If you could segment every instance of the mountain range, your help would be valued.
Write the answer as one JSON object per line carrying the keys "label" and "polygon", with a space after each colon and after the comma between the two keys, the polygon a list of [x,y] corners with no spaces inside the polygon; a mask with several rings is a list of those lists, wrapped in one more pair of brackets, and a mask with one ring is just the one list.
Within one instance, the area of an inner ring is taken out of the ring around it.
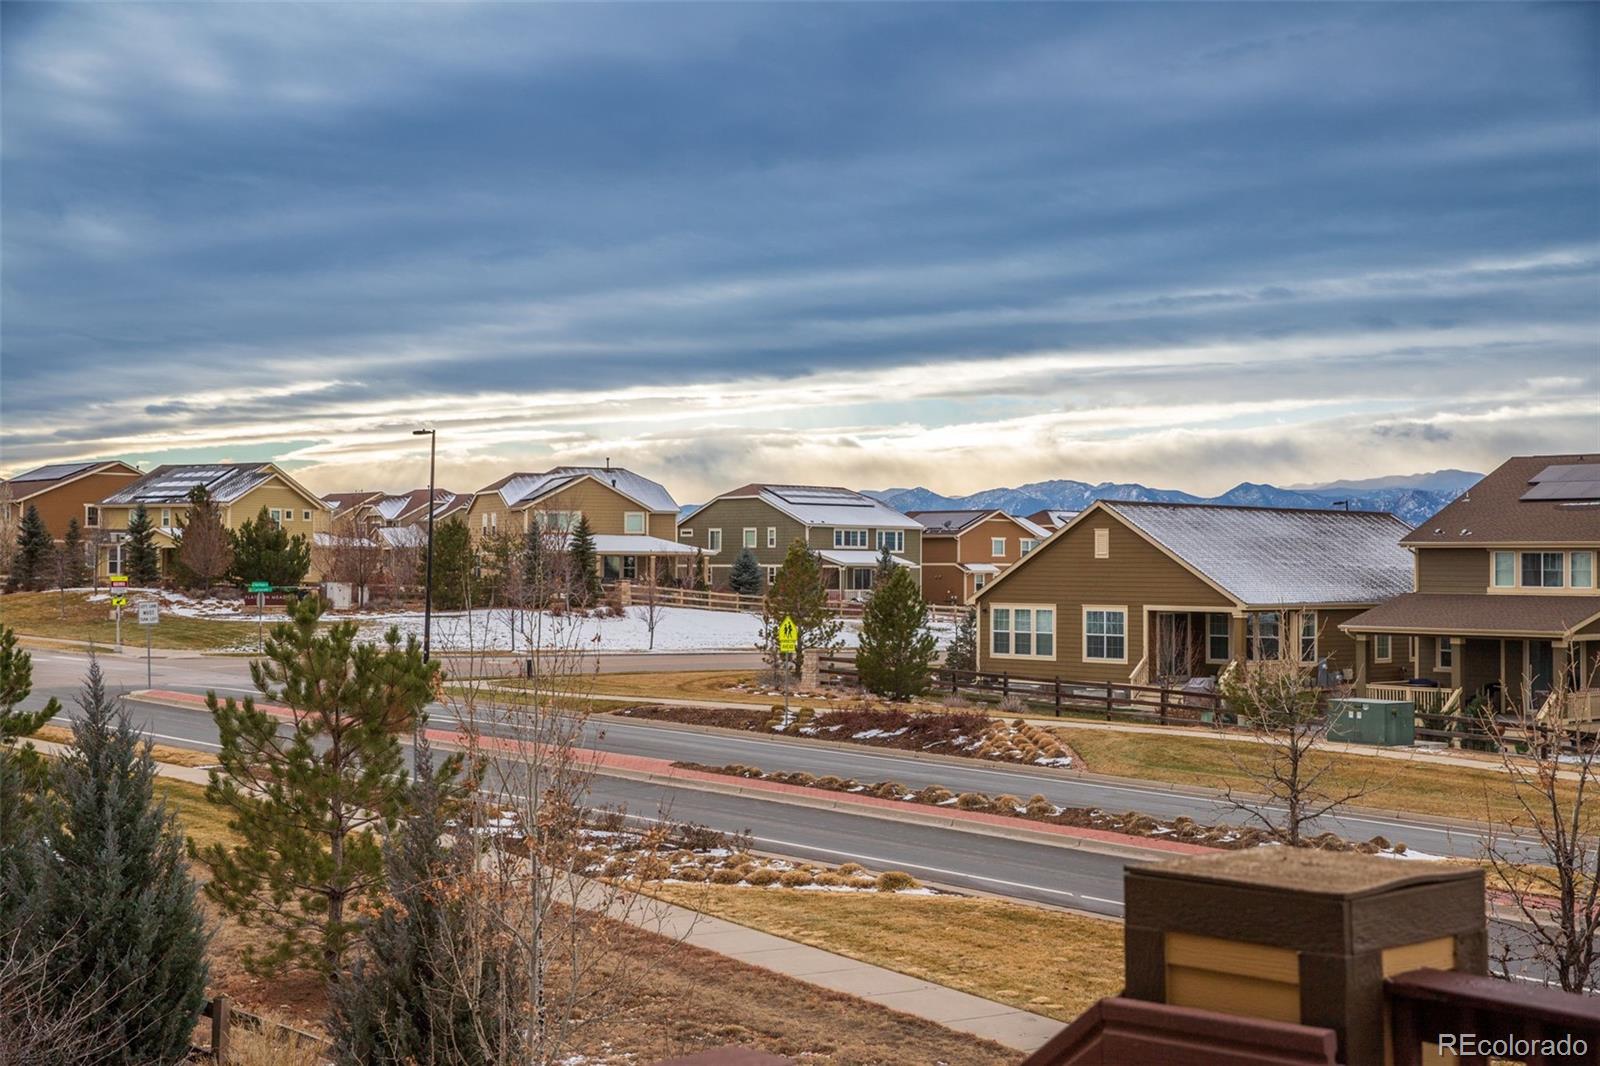
{"label": "mountain range", "polygon": [[1346,505],[1350,510],[1387,511],[1413,527],[1427,520],[1481,478],[1481,474],[1457,470],[1444,470],[1426,474],[1338,481],[1290,488],[1244,481],[1218,496],[1204,497],[1177,490],[1152,488],[1136,483],[1088,483],[1064,479],[1035,482],[1011,488],[991,488],[963,496],[946,496],[923,487],[863,491],[899,511],[954,509],[997,509],[1023,516],[1042,510],[1080,511],[1097,499],[1297,508],[1326,508]]}

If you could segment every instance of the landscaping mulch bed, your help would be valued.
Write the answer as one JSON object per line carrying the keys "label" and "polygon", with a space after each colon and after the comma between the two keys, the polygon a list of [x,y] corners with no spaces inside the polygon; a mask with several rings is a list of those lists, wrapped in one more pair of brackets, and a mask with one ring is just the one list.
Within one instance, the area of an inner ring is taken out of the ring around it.
{"label": "landscaping mulch bed", "polygon": [[[967,792],[958,794],[937,785],[914,790],[892,780],[867,784],[831,775],[819,777],[802,771],[767,771],[738,764],[711,766],[689,762],[675,762],[673,766],[697,771],[861,795],[925,805],[1001,815],[1039,823],[1114,832],[1132,836],[1158,838],[1229,850],[1239,850],[1284,843],[1276,834],[1254,827],[1223,824],[1206,826],[1182,815],[1168,822],[1135,812],[1116,814],[1096,808],[1062,807],[1037,794],[1025,800],[1014,795]],[[1379,836],[1363,842],[1350,842],[1330,832],[1306,840],[1304,846],[1333,851],[1356,851],[1369,854],[1405,855],[1406,845]]]}
{"label": "landscaping mulch bed", "polygon": [[803,705],[786,710],[780,705],[765,711],[728,708],[639,705],[616,711],[619,715],[764,733],[832,740],[910,751],[953,755],[1026,765],[1064,768],[1078,765],[1077,756],[1058,735],[1020,719],[1004,721],[976,711],[915,711],[859,705],[817,709]]}

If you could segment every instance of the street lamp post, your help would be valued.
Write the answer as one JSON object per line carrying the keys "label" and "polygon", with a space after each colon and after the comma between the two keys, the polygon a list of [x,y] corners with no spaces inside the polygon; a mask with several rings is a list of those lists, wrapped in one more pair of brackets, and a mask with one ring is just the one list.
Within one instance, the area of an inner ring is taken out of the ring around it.
{"label": "street lamp post", "polygon": [[425,564],[425,593],[423,651],[423,662],[430,661],[431,645],[431,619],[434,534],[435,484],[436,429],[417,429],[412,434],[430,436],[430,451],[427,534]]}

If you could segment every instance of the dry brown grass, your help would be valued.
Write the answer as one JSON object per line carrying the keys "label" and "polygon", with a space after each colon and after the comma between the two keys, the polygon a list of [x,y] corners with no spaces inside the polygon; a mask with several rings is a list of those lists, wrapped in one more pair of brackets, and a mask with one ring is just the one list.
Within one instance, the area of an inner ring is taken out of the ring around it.
{"label": "dry brown grass", "polygon": [[264,1015],[262,1019],[269,1027],[261,1031],[244,1024],[236,1024],[230,1027],[227,1056],[223,1061],[228,1066],[320,1066],[328,1060],[326,1045],[272,1029],[269,1024],[280,1019]]}
{"label": "dry brown grass", "polygon": [[881,894],[756,891],[739,887],[662,885],[654,893],[673,902],[803,943],[1068,1022],[1098,999],[1118,993],[1123,981],[1122,927],[1119,922],[994,900],[949,896],[885,896]]}
{"label": "dry brown grass", "polygon": [[[152,757],[158,762],[194,768],[216,765],[216,755],[207,752],[156,744],[151,747]],[[45,726],[32,735],[35,739],[60,744],[70,743],[73,737],[70,728],[57,726]]]}
{"label": "dry brown grass", "polygon": [[[0,597],[0,620],[23,635],[79,642],[92,641],[108,647],[114,643],[116,628],[108,602],[89,603],[88,593],[72,592],[63,597],[57,592],[8,593]],[[257,628],[254,623],[187,617],[164,613],[150,635],[152,646],[157,648],[203,650],[229,648],[254,641]],[[145,636],[135,619],[131,607],[124,611],[122,634],[126,646],[143,646]]]}

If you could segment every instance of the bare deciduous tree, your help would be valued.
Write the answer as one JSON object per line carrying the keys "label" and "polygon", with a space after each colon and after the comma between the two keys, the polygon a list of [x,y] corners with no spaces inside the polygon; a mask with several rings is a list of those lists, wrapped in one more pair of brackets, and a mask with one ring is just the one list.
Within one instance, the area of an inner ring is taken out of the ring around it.
{"label": "bare deciduous tree", "polygon": [[426,547],[426,532],[418,526],[408,526],[386,531],[379,535],[384,537],[384,565],[393,586],[395,598],[401,597],[407,589],[414,589],[423,585]]}
{"label": "bare deciduous tree", "polygon": [[98,1014],[103,984],[71,988],[71,995],[62,994],[78,976],[74,971],[53,969],[49,961],[54,949],[70,947],[70,941],[62,940],[45,947],[27,946],[21,930],[12,930],[0,936],[0,1066],[32,1066],[39,1063],[54,1066],[96,1066],[117,1050],[123,1035],[102,1024]]}
{"label": "bare deciduous tree", "polygon": [[665,614],[665,609],[660,592],[660,577],[657,563],[652,559],[647,565],[647,579],[639,595],[640,616],[648,633],[648,650],[653,651],[656,631]]}
{"label": "bare deciduous tree", "polygon": [[14,501],[14,493],[10,483],[2,483],[0,487],[0,573],[9,575],[12,558],[17,546],[18,535],[20,531],[21,509]]}
{"label": "bare deciduous tree", "polygon": [[1590,795],[1600,786],[1600,723],[1589,710],[1595,680],[1600,679],[1600,658],[1574,664],[1579,677],[1556,677],[1548,700],[1517,699],[1509,702],[1507,718],[1496,725],[1502,767],[1520,812],[1512,832],[1488,834],[1483,844],[1492,877],[1518,920],[1508,929],[1496,961],[1505,976],[1520,972],[1542,976],[1570,992],[1593,991],[1600,977],[1600,831],[1600,800]]}
{"label": "bare deciduous tree", "polygon": [[331,532],[315,539],[313,550],[318,569],[326,580],[351,585],[353,604],[359,606],[369,600],[371,587],[379,580],[383,567],[383,548],[374,531],[366,529],[352,514],[342,519],[336,518]]}

